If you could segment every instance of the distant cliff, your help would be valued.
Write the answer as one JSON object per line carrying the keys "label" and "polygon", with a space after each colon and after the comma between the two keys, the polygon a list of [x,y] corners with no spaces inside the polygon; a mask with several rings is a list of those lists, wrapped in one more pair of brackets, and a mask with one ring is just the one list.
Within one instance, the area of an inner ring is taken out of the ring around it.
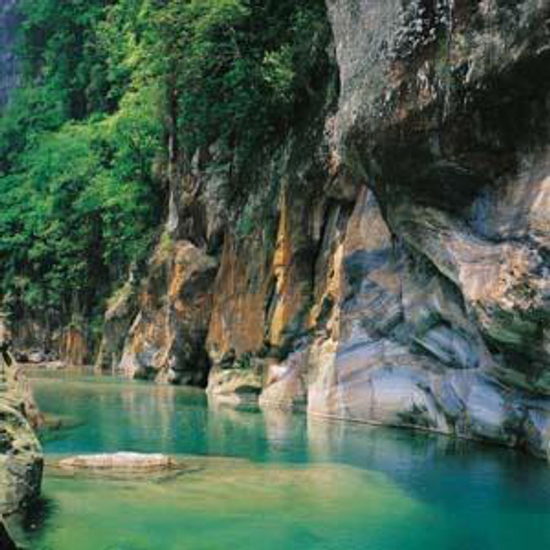
{"label": "distant cliff", "polygon": [[18,73],[17,60],[14,51],[16,35],[16,29],[19,19],[17,11],[17,0],[2,0],[0,7],[0,107],[5,104],[9,97],[11,91],[17,86],[18,78]]}

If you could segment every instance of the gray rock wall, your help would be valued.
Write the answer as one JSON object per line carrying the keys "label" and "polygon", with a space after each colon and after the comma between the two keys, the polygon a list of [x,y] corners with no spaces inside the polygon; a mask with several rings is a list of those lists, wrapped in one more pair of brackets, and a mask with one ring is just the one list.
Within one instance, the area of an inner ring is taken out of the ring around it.
{"label": "gray rock wall", "polygon": [[[314,415],[422,429],[525,448],[542,457],[550,457],[550,107],[550,4],[548,0],[501,1],[447,0],[327,0],[334,35],[341,89],[337,112],[326,120],[326,134],[315,155],[326,163],[314,184],[321,190],[307,212],[300,214],[298,201],[281,202],[281,219],[306,219],[306,233],[317,253],[311,260],[314,285],[301,333],[286,358],[257,358],[249,361],[263,386],[261,405],[303,408]],[[227,395],[223,387],[240,395],[250,386],[248,373],[236,370],[232,376],[215,369],[211,379],[211,395]],[[300,259],[291,243],[304,238],[303,229],[287,236],[285,262],[278,280],[283,280]],[[282,288],[279,300],[292,299],[293,289]],[[284,333],[295,329],[296,319],[288,318]]]}

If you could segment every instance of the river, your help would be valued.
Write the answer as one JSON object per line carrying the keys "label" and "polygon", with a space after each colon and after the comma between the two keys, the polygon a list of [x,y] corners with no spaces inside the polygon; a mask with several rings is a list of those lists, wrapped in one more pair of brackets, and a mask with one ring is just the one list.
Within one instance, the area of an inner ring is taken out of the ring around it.
{"label": "river", "polygon": [[28,550],[499,550],[550,548],[550,469],[546,463],[514,451],[425,434],[318,419],[277,411],[240,411],[211,405],[202,391],[72,374],[39,375],[31,379],[40,409],[66,420],[67,428],[42,434],[42,442],[48,459],[75,454],[126,451],[180,454],[189,464],[189,470],[180,476],[139,480],[62,476],[47,468],[41,504],[25,524]]}

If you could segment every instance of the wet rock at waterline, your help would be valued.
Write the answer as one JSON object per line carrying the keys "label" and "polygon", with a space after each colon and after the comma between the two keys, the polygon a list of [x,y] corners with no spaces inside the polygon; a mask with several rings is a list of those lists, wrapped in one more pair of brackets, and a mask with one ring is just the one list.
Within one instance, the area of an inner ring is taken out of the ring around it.
{"label": "wet rock at waterline", "polygon": [[179,463],[171,457],[160,454],[146,454],[126,452],[112,454],[86,455],[72,457],[60,460],[58,465],[61,469],[74,471],[87,470],[117,473],[144,473],[164,471],[177,468]]}
{"label": "wet rock at waterline", "polygon": [[30,395],[30,391],[21,375],[10,369],[7,382],[4,388],[0,390],[0,514],[9,515],[20,511],[31,505],[40,494],[43,465],[43,460],[41,447],[34,433],[29,420],[38,424],[40,420],[40,415]]}
{"label": "wet rock at waterline", "polygon": [[231,405],[237,407],[254,407],[258,405],[258,400],[262,390],[262,380],[260,372],[250,369],[217,369],[211,373],[209,379],[208,394],[213,400],[219,403]]}

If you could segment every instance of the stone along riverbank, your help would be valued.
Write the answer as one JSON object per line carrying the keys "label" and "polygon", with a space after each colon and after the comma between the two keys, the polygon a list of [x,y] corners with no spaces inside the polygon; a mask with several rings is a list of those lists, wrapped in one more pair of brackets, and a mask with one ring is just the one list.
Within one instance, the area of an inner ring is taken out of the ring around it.
{"label": "stone along riverbank", "polygon": [[34,403],[30,389],[23,375],[7,351],[1,351],[0,356],[0,548],[8,550],[15,547],[3,522],[12,521],[15,516],[25,512],[36,500],[40,493],[43,465],[42,449],[33,430],[40,422],[40,415]]}

